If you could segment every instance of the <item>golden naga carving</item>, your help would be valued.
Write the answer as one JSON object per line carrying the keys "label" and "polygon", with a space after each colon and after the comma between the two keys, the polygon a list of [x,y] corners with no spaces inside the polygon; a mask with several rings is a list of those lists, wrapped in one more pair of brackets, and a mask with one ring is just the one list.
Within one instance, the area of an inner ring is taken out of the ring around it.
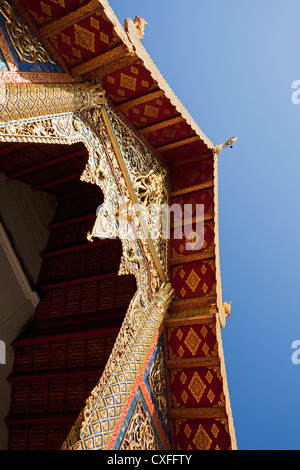
{"label": "golden naga carving", "polygon": [[6,122],[43,116],[48,116],[68,112],[74,112],[98,106],[104,103],[105,99],[105,92],[99,83],[82,82],[84,83],[62,84],[44,84],[4,83],[0,84],[0,122]]}
{"label": "golden naga carving", "polygon": [[[170,284],[162,284],[153,300],[143,314],[141,319],[137,322],[132,336],[127,344],[122,345],[122,350],[118,360],[114,363],[109,361],[99,382],[92,392],[83,410],[62,447],[63,450],[90,450],[95,449],[106,450],[115,428],[135,382],[141,370],[148,353],[174,295],[174,291]],[[111,357],[116,357],[113,350]]]}
{"label": "golden naga carving", "polygon": [[[76,92],[80,95],[76,103],[76,113],[69,108],[69,97],[65,96],[64,113],[51,115],[53,101],[47,107],[47,115],[42,118],[41,113],[31,119],[20,120],[20,111],[14,115],[19,121],[10,122],[10,116],[6,115],[6,123],[2,113],[0,123],[0,141],[56,143],[70,144],[83,141],[90,157],[87,166],[81,180],[99,185],[104,195],[103,217],[106,213],[105,208],[111,214],[116,210],[118,198],[131,202],[132,190],[136,195],[136,199],[141,205],[151,203],[153,190],[151,185],[155,179],[151,169],[157,174],[163,176],[163,180],[157,179],[157,194],[161,191],[163,202],[167,201],[167,172],[145,147],[119,119],[104,105],[105,99],[102,87],[86,84],[76,85]],[[147,242],[137,237],[121,239],[123,250],[119,274],[134,274],[136,278],[137,290],[129,306],[115,344],[104,371],[65,443],[63,449],[87,448],[106,449],[111,436],[111,431],[118,421],[161,325],[165,314],[175,293],[170,284],[161,283],[161,278],[151,250]],[[111,137],[114,133],[122,152],[122,157],[125,163],[122,170]],[[163,264],[166,263],[166,248],[158,242],[156,246]],[[103,116],[103,107],[113,125],[109,132]],[[130,220],[133,232],[138,233],[140,220]],[[23,117],[28,117],[29,106],[25,105]],[[42,106],[43,95],[39,95],[38,100]],[[116,388],[122,390],[122,394],[116,393]],[[142,180],[136,180],[140,174]],[[30,89],[26,94],[30,97]]]}
{"label": "golden naga carving", "polygon": [[6,1],[0,1],[0,12],[4,17],[4,25],[13,47],[17,54],[19,61],[23,62],[32,63],[38,62],[41,63],[49,63],[55,64],[55,62],[51,60],[50,56],[40,42],[33,35],[27,26],[18,19],[14,10],[10,4]]}

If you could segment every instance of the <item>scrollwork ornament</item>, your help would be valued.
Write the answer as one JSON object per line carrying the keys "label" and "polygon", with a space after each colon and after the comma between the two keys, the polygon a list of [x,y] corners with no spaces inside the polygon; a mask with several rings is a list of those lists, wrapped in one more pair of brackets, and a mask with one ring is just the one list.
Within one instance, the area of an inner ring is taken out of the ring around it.
{"label": "scrollwork ornament", "polygon": [[33,35],[27,26],[17,18],[15,11],[7,1],[0,1],[0,12],[4,17],[4,26],[12,44],[18,56],[19,62],[26,62],[32,64],[36,62],[43,63],[49,63],[55,64],[40,42]]}

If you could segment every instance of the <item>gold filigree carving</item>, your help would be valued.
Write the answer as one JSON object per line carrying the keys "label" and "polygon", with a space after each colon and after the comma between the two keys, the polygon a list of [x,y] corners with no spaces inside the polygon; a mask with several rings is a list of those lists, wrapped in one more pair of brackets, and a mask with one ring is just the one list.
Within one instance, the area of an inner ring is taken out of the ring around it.
{"label": "gold filigree carving", "polygon": [[151,391],[158,405],[159,410],[161,413],[166,427],[168,423],[167,418],[167,402],[165,392],[164,362],[162,347],[160,347],[156,354],[154,362],[150,369],[149,376],[148,374],[148,379]]}
{"label": "gold filigree carving", "polygon": [[140,399],[139,399],[134,410],[133,415],[131,419],[120,447],[119,450],[158,450],[161,448],[159,446],[150,422],[148,418],[142,403]]}
{"label": "gold filigree carving", "polygon": [[0,1],[0,12],[4,17],[4,25],[13,47],[17,54],[18,58],[21,62],[33,63],[37,62],[42,63],[49,63],[55,64],[40,42],[33,35],[27,26],[18,19],[14,10],[7,1]]}

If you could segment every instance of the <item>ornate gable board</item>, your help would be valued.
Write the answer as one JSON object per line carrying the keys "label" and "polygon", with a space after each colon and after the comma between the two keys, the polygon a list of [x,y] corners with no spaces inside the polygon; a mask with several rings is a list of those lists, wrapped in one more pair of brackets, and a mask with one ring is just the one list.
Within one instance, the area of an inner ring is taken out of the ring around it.
{"label": "ornate gable board", "polygon": [[[111,430],[117,421],[128,398],[162,322],[164,314],[174,294],[169,285],[162,284],[146,241],[138,237],[139,225],[132,221],[132,230],[138,236],[122,239],[123,255],[119,273],[130,273],[135,274],[138,288],[131,302],[112,352],[101,379],[90,396],[77,424],[66,441],[64,448],[106,448],[109,442]],[[118,200],[123,199],[130,202],[130,196],[124,176],[120,168],[100,110],[95,108],[84,111],[85,117],[80,113],[67,113],[0,123],[0,141],[9,142],[32,142],[72,144],[79,141],[83,142],[89,152],[89,159],[81,180],[99,185],[104,195],[104,208],[117,212]],[[123,142],[127,142],[126,169],[137,178],[133,165],[138,165],[141,176],[148,177],[150,168],[154,175],[161,170],[158,163],[153,161],[150,154],[142,148],[141,143],[132,141],[133,137],[129,130],[122,127],[122,123],[117,123],[117,117],[110,115],[115,129],[118,133],[119,144],[126,148]],[[103,419],[111,407],[111,399],[114,403],[113,422],[106,428]],[[99,211],[95,228],[103,218],[103,212]],[[162,250],[161,257],[166,267],[166,253]],[[144,202],[144,191],[138,195],[140,203]],[[134,144],[135,152],[132,160],[130,150]],[[161,181],[162,194],[165,189]],[[96,228],[91,235],[97,235]],[[123,392],[118,395],[116,388]],[[121,139],[120,132],[125,133]],[[108,110],[108,115],[112,112]]]}

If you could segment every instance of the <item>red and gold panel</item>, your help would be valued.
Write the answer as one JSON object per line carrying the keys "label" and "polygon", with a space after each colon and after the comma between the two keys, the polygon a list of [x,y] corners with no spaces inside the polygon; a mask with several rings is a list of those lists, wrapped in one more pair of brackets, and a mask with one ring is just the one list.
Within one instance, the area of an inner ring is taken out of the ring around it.
{"label": "red and gold panel", "polygon": [[[172,198],[172,204],[179,204],[184,210],[184,215],[185,219],[195,217],[201,215],[201,212],[197,213],[197,205],[204,205],[204,211],[205,215],[213,214],[214,200],[213,188],[205,188],[207,189],[200,190],[177,196]],[[188,207],[190,205],[193,207]]]}
{"label": "red and gold panel", "polygon": [[[205,222],[201,229],[201,233],[198,233],[197,226],[192,225],[188,225],[184,227],[184,232],[181,228],[177,228],[172,231],[171,248],[171,254],[172,258],[181,257],[185,255],[191,255],[200,253],[211,252],[214,250],[214,221],[210,220]],[[203,231],[204,233],[204,239],[203,236]]]}
{"label": "red and gold panel", "polygon": [[214,367],[200,367],[196,368],[170,369],[170,379],[172,394],[172,408],[185,407],[197,407],[224,406],[224,398],[221,375],[220,376],[219,368]]}
{"label": "red and gold panel", "polygon": [[120,38],[116,35],[112,23],[104,20],[102,12],[96,12],[91,16],[82,20],[77,23],[62,30],[62,31],[50,38],[50,41],[63,58],[68,66],[72,67],[90,59],[106,51],[112,47],[120,44]]}
{"label": "red and gold panel", "polygon": [[184,188],[189,187],[210,181],[213,181],[213,164],[212,159],[203,161],[195,162],[195,161],[178,166],[173,168],[172,173],[172,190],[179,190]]}
{"label": "red and gold panel", "polygon": [[215,281],[215,265],[214,260],[205,260],[203,261],[197,261],[172,267],[171,272],[172,285],[175,290],[176,295],[181,299],[184,299],[198,297],[215,294],[216,290]]}
{"label": "red and gold panel", "polygon": [[119,71],[113,72],[103,78],[103,85],[109,98],[116,104],[139,97],[157,89],[157,82],[152,77],[150,72],[140,64],[135,64],[126,67]]}
{"label": "red and gold panel", "polygon": [[195,324],[191,326],[187,325],[182,325],[178,327],[170,327],[167,331],[168,351],[169,359],[211,356],[216,354],[217,345],[214,325],[210,323],[211,324]]}
{"label": "red and gold panel", "polygon": [[77,8],[83,4],[83,0],[35,0],[34,2],[31,0],[22,0],[22,4],[28,11],[38,26],[41,26],[48,23],[53,20],[60,17],[69,12]]}
{"label": "red and gold panel", "polygon": [[177,447],[177,450],[231,450],[231,441],[228,428],[228,422],[226,418],[218,419],[206,418],[201,420],[195,419],[176,419],[174,423]]}
{"label": "red and gold panel", "polygon": [[161,151],[163,157],[172,162],[181,162],[187,159],[195,157],[200,154],[208,150],[206,145],[199,137],[199,140],[187,143],[179,147],[177,146],[175,152],[173,147],[171,147]]}
{"label": "red and gold panel", "polygon": [[163,123],[161,129],[157,129],[151,132],[144,134],[147,138],[154,147],[156,147],[186,138],[194,135],[194,132],[190,126],[185,122],[181,122],[167,127],[163,127]]}
{"label": "red and gold panel", "polygon": [[127,103],[122,106],[121,110],[126,116],[135,126],[138,129],[143,128],[174,117],[178,115],[178,112],[175,107],[171,104],[169,100],[162,96],[160,96],[146,102],[142,99],[133,103]]}

